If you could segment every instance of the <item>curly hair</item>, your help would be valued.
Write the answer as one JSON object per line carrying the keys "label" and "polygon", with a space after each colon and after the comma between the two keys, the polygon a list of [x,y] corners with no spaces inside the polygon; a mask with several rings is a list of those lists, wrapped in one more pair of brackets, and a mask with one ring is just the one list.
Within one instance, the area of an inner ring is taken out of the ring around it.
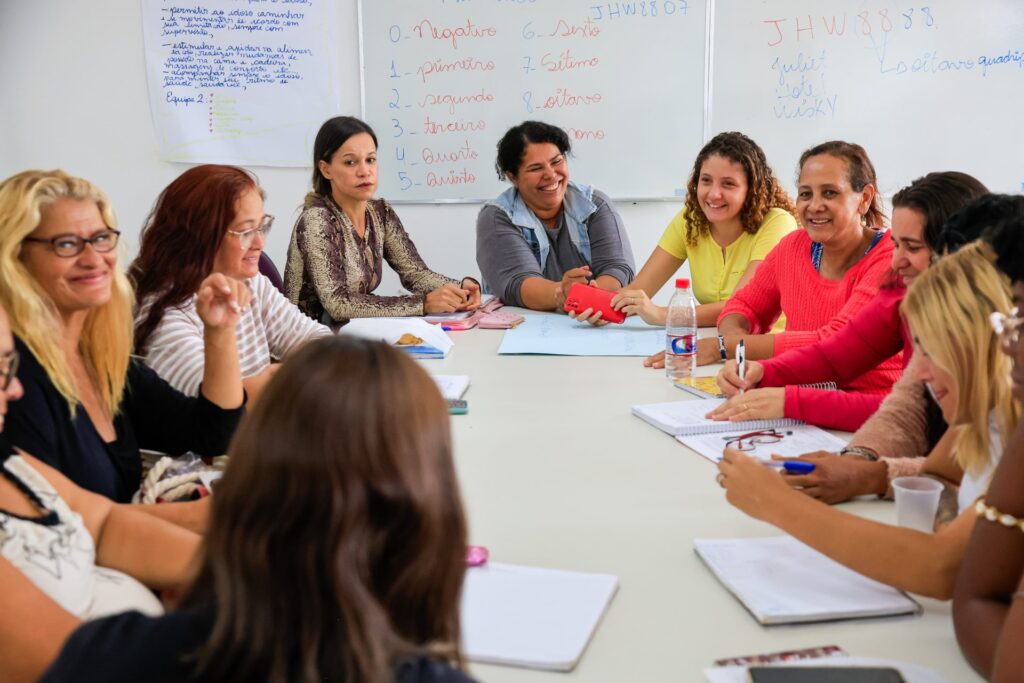
{"label": "curly hair", "polygon": [[743,231],[752,234],[756,233],[771,208],[780,208],[795,216],[794,204],[770,167],[763,151],[752,139],[739,132],[723,132],[713,137],[700,151],[696,158],[688,183],[685,205],[689,226],[686,242],[693,247],[700,238],[711,234],[711,225],[697,200],[697,187],[702,166],[710,156],[717,155],[741,166],[745,173],[748,189],[739,217]]}

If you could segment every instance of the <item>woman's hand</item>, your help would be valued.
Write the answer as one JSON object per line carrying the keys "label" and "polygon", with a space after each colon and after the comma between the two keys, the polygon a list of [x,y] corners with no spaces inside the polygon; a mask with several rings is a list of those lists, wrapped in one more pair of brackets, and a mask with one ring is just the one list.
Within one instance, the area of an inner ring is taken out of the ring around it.
{"label": "woman's hand", "polygon": [[461,310],[466,311],[473,311],[479,308],[481,300],[481,292],[479,283],[474,279],[470,277],[464,277],[460,284],[461,288],[468,293],[468,301],[464,305]]}
{"label": "woman's hand", "polygon": [[586,284],[591,277],[590,267],[585,265],[580,267],[571,269],[564,273],[559,285],[555,289],[555,309],[558,310],[562,309],[569,290],[575,283]]}
{"label": "woman's hand", "polygon": [[[579,322],[584,322],[596,327],[607,325],[609,321],[603,320],[601,311],[595,311],[590,307],[578,313],[574,311],[568,311],[568,317]],[[597,287],[597,281],[592,279],[589,286]]]}
{"label": "woman's hand", "polygon": [[[461,288],[449,283],[447,283],[428,293],[425,297],[423,309],[425,314],[453,313],[459,310],[463,310],[469,300],[469,290]],[[477,302],[479,304],[479,292]]]}
{"label": "woman's hand", "polygon": [[629,315],[638,315],[646,323],[650,325],[665,326],[667,309],[653,303],[643,289],[622,289],[612,298],[611,304],[614,309],[622,311]]}
{"label": "woman's hand", "polygon": [[[829,504],[833,504],[845,501],[857,496],[875,493],[884,494],[887,488],[886,465],[882,462],[871,461],[857,457],[844,457],[825,451],[816,451],[800,456],[800,460],[814,463],[816,470],[807,474],[784,474],[783,478],[790,486],[799,490],[805,494]],[[792,459],[773,455],[773,459],[781,460]]]}
{"label": "woman's hand", "polygon": [[697,340],[697,365],[701,366],[719,362],[721,361],[721,354],[718,342],[717,337],[705,337]]}
{"label": "woman's hand", "polygon": [[760,460],[746,456],[736,449],[726,448],[718,465],[719,472],[717,479],[720,485],[725,489],[728,502],[752,517],[769,522],[781,496],[790,495],[789,488],[783,478],[775,469],[764,466]]}
{"label": "woman's hand", "polygon": [[741,421],[779,418],[784,417],[785,388],[781,387],[772,387],[751,390],[741,394],[737,394],[708,413],[705,417],[718,421]]}
{"label": "woman's hand", "polygon": [[646,367],[654,369],[664,369],[665,365],[665,351],[660,351],[644,359],[643,364]]}
{"label": "woman's hand", "polygon": [[738,372],[738,362],[734,359],[727,360],[723,368],[716,377],[716,382],[727,398],[735,395],[741,390],[751,389],[757,386],[764,374],[763,366],[755,361],[746,361],[745,380],[740,380]]}
{"label": "woman's hand", "polygon": [[205,327],[210,330],[229,330],[233,333],[242,313],[248,309],[251,299],[251,292],[245,282],[231,278],[219,273],[214,273],[203,280],[197,293],[196,310]]}

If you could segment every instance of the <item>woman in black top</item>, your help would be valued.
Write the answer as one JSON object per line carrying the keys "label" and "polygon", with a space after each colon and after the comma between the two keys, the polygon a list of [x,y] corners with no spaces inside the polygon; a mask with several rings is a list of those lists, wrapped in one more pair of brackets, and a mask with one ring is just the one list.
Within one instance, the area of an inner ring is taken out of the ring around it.
{"label": "woman in black top", "polygon": [[42,681],[305,681],[470,683],[460,669],[458,605],[465,568],[466,527],[452,459],[447,408],[431,378],[406,354],[377,342],[341,336],[312,341],[284,362],[232,443],[229,468],[215,490],[209,527],[196,580],[183,599],[180,612],[152,619],[133,612],[88,623],[74,632]]}
{"label": "woman in black top", "polygon": [[[80,486],[123,503],[138,489],[141,471],[139,447],[178,455],[190,449],[207,456],[223,454],[241,414],[244,397],[233,328],[250,297],[245,285],[214,274],[200,285],[199,305],[203,310],[206,370],[200,398],[185,398],[131,356],[133,293],[117,262],[118,230],[106,195],[88,181],[59,172],[26,171],[0,182],[0,301],[8,312],[21,362],[20,378],[27,397],[10,408],[6,431],[11,443],[60,471]],[[161,506],[158,513],[181,523],[182,506]]]}

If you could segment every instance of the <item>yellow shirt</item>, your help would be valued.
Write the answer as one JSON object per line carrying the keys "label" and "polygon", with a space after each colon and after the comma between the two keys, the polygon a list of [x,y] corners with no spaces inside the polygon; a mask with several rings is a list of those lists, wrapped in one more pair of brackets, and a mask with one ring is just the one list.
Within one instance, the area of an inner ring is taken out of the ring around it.
{"label": "yellow shirt", "polygon": [[[670,221],[659,242],[659,247],[676,258],[690,261],[693,294],[699,303],[714,303],[727,300],[731,297],[751,261],[761,261],[783,237],[798,227],[795,219],[791,214],[780,208],[771,208],[755,234],[745,232],[724,250],[708,235],[700,237],[696,245],[688,246],[687,239],[689,225],[685,207]],[[780,319],[774,327],[775,332],[784,329],[784,317]]]}

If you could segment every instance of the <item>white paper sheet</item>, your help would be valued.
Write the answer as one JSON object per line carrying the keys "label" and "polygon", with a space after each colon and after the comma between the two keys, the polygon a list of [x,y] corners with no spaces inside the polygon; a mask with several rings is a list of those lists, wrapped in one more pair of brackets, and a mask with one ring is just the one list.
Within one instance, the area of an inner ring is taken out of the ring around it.
{"label": "white paper sheet", "polygon": [[665,333],[663,328],[650,326],[637,317],[629,317],[624,324],[611,324],[600,327],[574,321],[566,315],[553,313],[526,313],[524,322],[517,327],[506,331],[498,352],[502,354],[536,354],[582,356],[648,356],[664,348]]}
{"label": "white paper sheet", "polygon": [[490,563],[467,570],[461,605],[463,648],[467,657],[474,661],[564,671],[575,667],[617,589],[618,579],[613,576]]}
{"label": "white paper sheet", "polygon": [[337,36],[334,4],[329,0],[294,0],[285,4],[272,0],[141,0],[148,89],[161,160],[305,167],[311,165],[312,139],[322,122],[342,110],[335,74]]}
{"label": "white paper sheet", "polygon": [[[770,461],[773,454],[792,457],[819,450],[834,452],[840,450],[846,445],[846,441],[812,425],[801,425],[782,428],[776,430],[783,435],[781,440],[770,444],[752,443],[753,449],[743,451],[745,455],[766,461]],[[725,444],[736,437],[749,433],[749,429],[733,432],[676,437],[678,441],[713,462],[720,462]]]}

